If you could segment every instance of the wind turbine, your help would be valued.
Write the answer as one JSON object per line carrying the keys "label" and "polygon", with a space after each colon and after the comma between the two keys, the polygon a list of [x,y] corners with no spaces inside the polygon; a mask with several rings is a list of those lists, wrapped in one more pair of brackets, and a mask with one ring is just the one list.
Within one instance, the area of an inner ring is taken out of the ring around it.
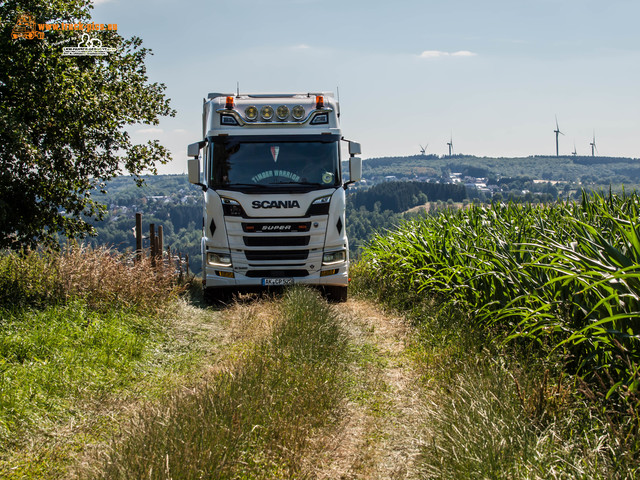
{"label": "wind turbine", "polygon": [[556,135],[556,156],[559,156],[559,134],[565,135],[559,129],[557,118],[557,114],[556,117],[556,128],[554,131],[554,132]]}
{"label": "wind turbine", "polygon": [[424,148],[420,143],[420,155],[425,156],[426,149],[427,149],[429,145],[428,142]]}
{"label": "wind turbine", "polygon": [[592,157],[596,156],[595,155],[595,152],[597,152],[597,149],[595,135],[595,129],[593,135],[593,140],[590,144],[592,151]]}
{"label": "wind turbine", "polygon": [[447,144],[449,148],[449,156],[452,156],[453,152],[453,146],[452,133],[450,139],[451,140]]}

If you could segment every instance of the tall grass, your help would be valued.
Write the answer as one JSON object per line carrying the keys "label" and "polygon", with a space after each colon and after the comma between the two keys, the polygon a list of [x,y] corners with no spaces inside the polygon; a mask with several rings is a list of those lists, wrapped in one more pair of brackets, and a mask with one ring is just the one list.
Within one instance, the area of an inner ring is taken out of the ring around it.
{"label": "tall grass", "polygon": [[270,337],[192,391],[176,394],[142,412],[114,446],[101,468],[91,478],[138,478],[161,479],[196,478],[219,479],[239,478],[266,479],[303,477],[301,458],[314,431],[328,423],[344,398],[348,346],[345,334],[336,316],[315,291],[297,288],[287,292],[281,303],[281,319],[276,325]]}
{"label": "tall grass", "polygon": [[0,306],[11,307],[37,307],[63,303],[75,299],[82,299],[92,309],[107,310],[118,308],[132,309],[140,313],[156,311],[177,295],[182,290],[173,266],[160,262],[153,269],[147,257],[136,263],[130,255],[105,247],[91,247],[72,243],[65,246],[60,252],[47,250],[41,251],[31,250],[23,252],[4,252],[0,254]]}

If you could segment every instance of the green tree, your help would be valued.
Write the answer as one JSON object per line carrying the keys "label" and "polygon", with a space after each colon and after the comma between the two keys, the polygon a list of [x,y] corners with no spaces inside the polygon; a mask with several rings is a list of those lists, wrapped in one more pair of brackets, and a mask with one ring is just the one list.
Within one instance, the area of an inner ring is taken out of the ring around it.
{"label": "green tree", "polygon": [[101,219],[105,209],[91,197],[91,190],[104,187],[106,181],[122,173],[130,173],[141,183],[141,174],[146,170],[156,173],[156,164],[170,161],[170,154],[157,140],[135,145],[125,130],[127,126],[137,124],[157,124],[160,117],[175,114],[164,95],[165,85],[157,83],[149,83],[144,62],[150,51],[142,47],[140,38],[123,39],[114,29],[89,32],[92,37],[99,39],[104,47],[114,47],[115,51],[105,56],[63,56],[63,47],[80,45],[84,31],[70,30],[45,30],[43,39],[12,38],[12,31],[21,15],[30,14],[37,24],[91,23],[91,0],[9,0],[0,3],[0,182],[0,247],[18,248],[27,245],[54,244],[57,231],[69,237],[81,237],[93,231],[87,219]]}

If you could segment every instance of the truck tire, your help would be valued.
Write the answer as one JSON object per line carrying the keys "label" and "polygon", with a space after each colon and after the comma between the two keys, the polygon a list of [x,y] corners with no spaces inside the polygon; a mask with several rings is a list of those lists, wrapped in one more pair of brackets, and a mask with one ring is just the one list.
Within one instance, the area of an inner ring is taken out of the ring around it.
{"label": "truck tire", "polygon": [[203,295],[205,303],[209,305],[216,306],[221,306],[228,305],[230,302],[231,296],[229,291],[225,288],[203,287]]}
{"label": "truck tire", "polygon": [[348,291],[346,286],[325,286],[325,295],[328,301],[332,303],[343,303],[347,301],[348,295]]}

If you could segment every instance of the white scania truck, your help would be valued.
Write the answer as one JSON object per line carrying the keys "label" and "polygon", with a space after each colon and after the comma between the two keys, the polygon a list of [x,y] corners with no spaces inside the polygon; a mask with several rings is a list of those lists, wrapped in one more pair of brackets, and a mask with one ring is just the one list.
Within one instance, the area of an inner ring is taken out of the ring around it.
{"label": "white scania truck", "polygon": [[[347,185],[360,180],[362,167],[359,143],[347,141],[349,155],[349,181],[344,183],[341,170],[341,143],[343,139],[339,124],[339,105],[331,93],[277,94],[235,94],[211,93],[204,101],[202,140],[188,146],[188,169],[189,181],[202,187],[204,194],[203,235],[201,243],[203,263],[202,275],[205,299],[215,301],[226,298],[230,292],[263,287],[290,285],[296,283],[318,286],[334,301],[345,301],[347,297],[349,254],[345,225],[345,192]],[[203,175],[201,179],[200,157],[203,161]]]}

